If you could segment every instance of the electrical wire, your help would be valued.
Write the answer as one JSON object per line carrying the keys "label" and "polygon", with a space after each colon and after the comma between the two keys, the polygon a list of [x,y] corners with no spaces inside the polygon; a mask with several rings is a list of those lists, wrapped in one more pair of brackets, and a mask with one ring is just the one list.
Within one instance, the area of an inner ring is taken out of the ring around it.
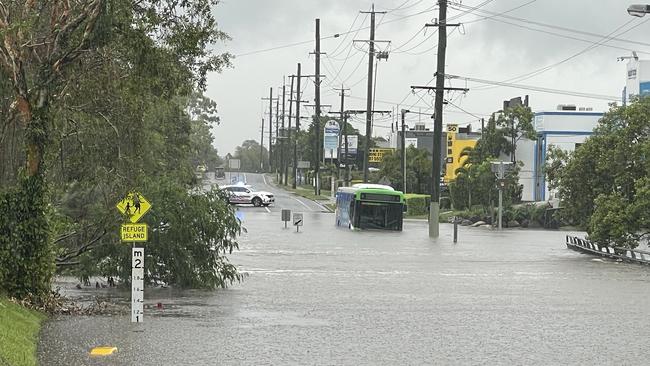
{"label": "electrical wire", "polygon": [[[508,19],[520,22],[563,31],[573,33],[589,36],[596,38],[604,38],[609,37],[604,35],[586,31],[540,22],[504,14],[509,12],[496,13],[484,10],[476,10],[480,13],[488,14],[489,16],[465,22],[465,24],[469,24],[480,21],[491,19],[495,17]],[[631,40],[614,37],[610,37],[611,40],[645,46],[650,46],[650,43]],[[460,4],[453,5],[450,5],[450,7],[466,8],[468,6]],[[527,5],[535,1],[533,0],[523,5]]]}
{"label": "electrical wire", "polygon": [[[599,41],[592,44],[578,52],[558,62],[554,63],[533,71],[517,76],[508,79],[501,82],[523,81],[539,75],[551,69],[567,62],[587,52],[600,46],[603,42],[607,42],[611,36],[635,20],[634,18],[617,27],[617,28]],[[624,34],[648,21],[650,19],[646,19],[646,20],[618,34],[620,35]],[[489,87],[478,89],[491,89]]]}
{"label": "electrical wire", "polygon": [[[547,93],[566,95],[591,99],[596,99],[610,101],[618,101],[622,98],[619,96],[612,96],[572,91],[526,85],[517,84],[506,82],[494,81],[454,75],[444,75],[448,78],[455,79],[463,79],[467,81],[483,84],[494,85],[502,87],[507,87],[526,90],[537,91]],[[476,90],[479,88],[474,88],[471,90]]]}
{"label": "electrical wire", "polygon": [[[473,12],[490,3],[494,1],[495,0],[486,0],[480,4],[473,7],[465,5],[459,4],[460,5],[464,8],[466,8],[466,10],[460,10],[464,13],[455,15],[446,19],[445,22],[448,23],[448,22],[462,17]],[[454,7],[450,3],[449,7]]]}
{"label": "electrical wire", "polygon": [[[314,41],[312,38],[311,40],[301,41],[273,47],[236,54],[235,57],[240,57],[252,55],[276,50],[281,49],[288,48],[310,43]],[[423,10],[415,13],[384,21],[383,24],[391,23],[399,21],[423,14],[427,13],[435,9],[436,7],[435,5]],[[358,31],[368,29],[371,27],[369,26],[365,26],[357,29],[346,32],[333,34],[325,37],[321,37],[321,40],[339,37],[339,36]]]}
{"label": "electrical wire", "polygon": [[[335,49],[331,51],[332,55],[334,55],[347,39],[350,32],[356,23],[357,20],[361,14],[362,13],[357,13],[357,14],[352,23],[350,27],[346,33],[343,39],[341,39],[341,40],[335,48]],[[364,21],[365,23],[365,19],[364,17]],[[363,21],[362,24],[363,26]]]}

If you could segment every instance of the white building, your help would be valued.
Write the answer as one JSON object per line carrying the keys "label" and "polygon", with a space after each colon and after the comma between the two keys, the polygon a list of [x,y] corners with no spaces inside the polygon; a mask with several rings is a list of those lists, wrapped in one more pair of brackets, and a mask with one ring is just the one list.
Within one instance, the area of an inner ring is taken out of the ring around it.
{"label": "white building", "polygon": [[645,96],[650,95],[650,60],[640,60],[635,57],[631,58],[627,65],[627,71],[626,86],[624,89],[624,105],[636,96]]}
{"label": "white building", "polygon": [[534,123],[538,136],[536,141],[524,139],[520,140],[517,145],[516,158],[524,164],[520,173],[520,182],[523,186],[522,201],[547,201],[555,198],[553,193],[549,191],[543,168],[549,149],[553,146],[561,148],[566,151],[573,151],[589,137],[593,132],[603,114],[602,112],[595,112],[589,108],[577,108],[571,105],[559,105],[557,110],[535,112]]}

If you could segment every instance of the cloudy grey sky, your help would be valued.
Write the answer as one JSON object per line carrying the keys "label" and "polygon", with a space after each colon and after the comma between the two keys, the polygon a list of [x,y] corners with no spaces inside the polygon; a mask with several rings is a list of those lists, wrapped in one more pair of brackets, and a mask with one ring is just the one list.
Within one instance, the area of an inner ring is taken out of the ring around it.
{"label": "cloudy grey sky", "polygon": [[[455,30],[450,28],[447,52],[447,73],[491,81],[503,81],[526,75],[511,82],[531,86],[610,96],[620,96],[625,82],[625,62],[617,62],[617,57],[630,55],[634,49],[642,59],[650,59],[650,16],[635,19],[627,14],[628,1],[612,0],[451,0],[448,17],[464,25]],[[295,74],[297,62],[302,63],[303,74],[314,74],[314,58],[308,54],[314,50],[314,18],[321,18],[321,49],[326,54],[321,61],[321,71],[326,77],[322,83],[322,102],[338,110],[340,99],[332,87],[351,87],[345,106],[351,109],[365,109],[367,62],[366,45],[352,43],[352,39],[368,39],[370,18],[358,11],[371,9],[372,0],[224,0],[213,9],[220,26],[233,40],[215,48],[234,54],[233,68],[209,76],[207,94],[218,103],[222,123],[214,128],[215,144],[221,155],[231,152],[245,139],[259,139],[261,119],[268,109],[268,103],[260,99],[269,95],[269,86],[276,96],[284,75]],[[430,113],[433,97],[428,94],[410,94],[410,85],[423,85],[432,80],[435,71],[437,35],[433,28],[423,29],[423,25],[434,20],[438,15],[437,0],[374,0],[376,10],[389,11],[384,15],[377,14],[376,40],[391,40],[390,46],[379,46],[390,51],[389,60],[379,62],[375,109],[405,108]],[[454,79],[446,85],[471,89],[465,95],[458,93],[447,95],[454,105],[446,105],[444,122],[481,126],[477,119],[501,108],[502,100],[529,94],[533,111],[552,110],[559,104],[574,104],[606,111],[609,101],[483,84]],[[377,117],[373,134],[384,136],[390,132],[391,117]],[[303,98],[313,101],[314,83],[305,81]],[[353,124],[356,128],[364,129],[361,115]],[[350,35],[334,38],[329,36],[354,30]],[[300,114],[309,116],[314,110],[303,108]],[[408,118],[411,125],[419,119],[414,115]],[[431,120],[424,115],[421,120],[431,126]],[[272,51],[258,52],[273,47],[280,47]],[[308,43],[285,47],[303,41]]]}

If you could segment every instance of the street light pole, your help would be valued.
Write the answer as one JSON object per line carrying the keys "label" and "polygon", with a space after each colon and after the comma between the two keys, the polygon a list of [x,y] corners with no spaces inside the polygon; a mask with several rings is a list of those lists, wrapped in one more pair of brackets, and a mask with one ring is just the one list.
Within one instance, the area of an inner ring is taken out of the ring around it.
{"label": "street light pole", "polygon": [[637,4],[633,5],[630,5],[627,10],[628,14],[632,16],[639,17],[644,17],[646,13],[647,14],[650,13],[650,5],[644,5]]}
{"label": "street light pole", "polygon": [[405,133],[405,115],[410,111],[402,108],[401,113],[401,120],[402,124],[401,128],[402,132],[401,143],[402,160],[401,162],[402,168],[403,188],[402,186],[403,193],[407,193],[407,188],[406,190],[407,185],[406,162],[406,156]]}

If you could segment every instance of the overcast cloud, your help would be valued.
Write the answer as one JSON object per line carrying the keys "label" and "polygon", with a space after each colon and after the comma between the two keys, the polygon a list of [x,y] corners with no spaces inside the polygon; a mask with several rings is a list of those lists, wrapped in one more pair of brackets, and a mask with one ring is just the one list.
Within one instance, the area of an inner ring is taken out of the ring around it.
{"label": "overcast cloud", "polygon": [[[314,39],[314,18],[321,18],[321,38],[347,31],[356,17],[355,29],[369,25],[369,20],[358,10],[369,10],[372,1],[333,0],[224,0],[214,9],[220,28],[234,38],[229,43],[215,47],[240,56],[234,59],[232,69],[209,75],[207,95],[218,103],[222,123],[214,128],[215,144],[221,155],[232,151],[245,139],[259,140],[261,119],[268,109],[268,103],[261,100],[273,86],[275,98],[282,83],[282,76],[296,73],[296,64],[301,61],[304,74],[314,74],[314,58],[308,54],[314,50],[314,42],[267,52],[243,55],[250,52]],[[622,49],[598,46],[533,78],[517,82],[521,84],[620,97],[625,81],[625,62],[617,62],[617,57],[630,55],[630,50],[637,50],[641,58],[650,58],[650,46],[612,40],[605,42],[600,38],[541,27],[498,17],[474,21],[490,15],[476,11],[466,13],[450,8],[448,16],[464,15],[453,21],[467,24],[450,34],[447,51],[447,73],[489,80],[502,81],[557,63],[599,42]],[[432,79],[435,71],[437,34],[425,41],[434,28],[418,34],[405,45],[425,24],[437,17],[436,0],[375,0],[377,11],[401,8],[377,17],[376,39],[391,41],[389,60],[379,62],[376,95],[376,109],[392,109],[401,101],[401,108],[431,112],[432,96],[409,95],[410,85],[423,85]],[[613,33],[619,38],[650,44],[650,17],[632,18],[625,12],[629,2],[618,0],[492,0],[479,9],[499,13],[522,6],[506,15],[602,35]],[[455,80],[450,85],[471,88],[465,96],[458,94],[448,96],[456,105],[475,115],[469,115],[450,105],[446,106],[445,123],[472,124],[478,128],[477,119],[499,109],[503,100],[528,94],[534,111],[553,110],[559,104],[575,104],[603,111],[607,109],[608,101],[500,87],[486,89],[484,85]],[[330,54],[322,58],[321,71],[326,77],[321,90],[322,102],[338,110],[340,99],[331,87],[352,87],[346,102],[346,108],[365,109],[367,58],[362,49],[352,48],[345,65],[352,34],[341,44],[343,37],[323,39],[320,50]],[[391,118],[377,118],[374,135],[386,136],[390,131]],[[497,19],[589,41],[583,42],[534,31],[496,21]],[[313,101],[314,85],[308,81],[303,98]],[[461,5],[472,7],[487,2],[483,0],[465,0]],[[364,28],[353,38],[368,39],[370,30]],[[426,13],[396,20],[428,9]],[[418,120],[418,116],[409,116],[410,124]],[[310,115],[313,110],[303,109],[302,115]],[[363,122],[354,122],[355,127],[363,129]],[[425,116],[421,120],[431,126],[431,120]]]}

